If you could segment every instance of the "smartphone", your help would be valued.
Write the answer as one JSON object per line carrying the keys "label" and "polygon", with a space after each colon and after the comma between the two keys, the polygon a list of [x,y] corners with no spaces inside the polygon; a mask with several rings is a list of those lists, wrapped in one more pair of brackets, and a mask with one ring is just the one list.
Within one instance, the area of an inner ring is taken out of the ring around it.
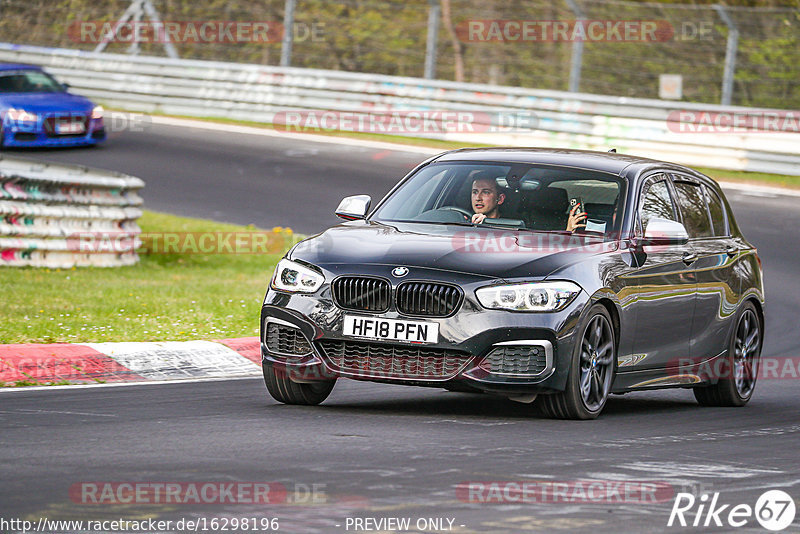
{"label": "smartphone", "polygon": [[584,205],[581,197],[570,198],[570,212],[571,214],[575,206],[579,206],[578,211],[577,209],[575,213],[582,213],[586,210],[584,210]]}

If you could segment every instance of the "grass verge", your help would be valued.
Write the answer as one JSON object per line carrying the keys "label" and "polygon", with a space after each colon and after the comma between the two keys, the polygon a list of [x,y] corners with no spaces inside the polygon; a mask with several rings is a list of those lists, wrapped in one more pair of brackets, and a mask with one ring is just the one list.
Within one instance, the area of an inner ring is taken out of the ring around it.
{"label": "grass verge", "polygon": [[[231,338],[258,335],[259,311],[269,278],[282,253],[268,254],[199,254],[187,249],[189,253],[143,254],[136,266],[112,268],[83,267],[75,269],[0,268],[0,291],[5,304],[0,311],[0,343],[28,343],[183,340]],[[178,233],[253,232],[256,228],[174,216],[146,211],[139,222],[144,233],[174,232]],[[286,231],[286,248],[297,238]]]}

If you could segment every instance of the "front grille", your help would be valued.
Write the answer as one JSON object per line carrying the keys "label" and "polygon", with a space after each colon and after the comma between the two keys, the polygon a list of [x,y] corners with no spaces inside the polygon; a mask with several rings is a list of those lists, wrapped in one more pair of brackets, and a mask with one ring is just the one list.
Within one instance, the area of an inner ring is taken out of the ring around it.
{"label": "front grille", "polygon": [[321,348],[328,362],[335,370],[361,377],[375,378],[445,380],[455,377],[471,357],[468,353],[451,350],[411,346],[403,346],[364,342],[323,339],[317,342]]}
{"label": "front grille", "polygon": [[396,294],[396,305],[399,312],[409,315],[437,316],[442,317],[452,314],[457,308],[461,300],[462,293],[459,288],[445,284],[424,282],[405,282],[398,286]]}
{"label": "front grille", "polygon": [[299,329],[279,324],[272,322],[268,322],[266,330],[266,345],[268,350],[273,353],[288,355],[302,356],[310,353],[312,349],[310,345],[302,333]]}
{"label": "front grille", "polygon": [[545,347],[532,345],[500,346],[492,350],[481,363],[480,367],[489,373],[503,375],[538,375],[545,371],[547,365]]}
{"label": "front grille", "polygon": [[340,308],[361,311],[383,312],[388,310],[391,296],[391,284],[385,279],[366,277],[344,276],[333,280],[332,289],[334,301]]}

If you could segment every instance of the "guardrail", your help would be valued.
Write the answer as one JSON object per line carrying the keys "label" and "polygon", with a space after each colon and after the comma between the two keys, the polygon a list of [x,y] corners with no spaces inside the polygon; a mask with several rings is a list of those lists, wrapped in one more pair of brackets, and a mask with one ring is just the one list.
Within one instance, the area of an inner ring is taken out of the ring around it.
{"label": "guardrail", "polygon": [[141,231],[136,221],[143,214],[139,208],[143,202],[136,191],[145,185],[141,179],[118,173],[77,166],[57,165],[19,158],[10,158],[3,156],[0,160],[0,266],[27,266],[61,268],[77,266],[92,266],[109,267],[135,264],[138,260],[137,249],[141,243],[137,237]]}
{"label": "guardrail", "polygon": [[[385,115],[399,112],[458,111],[471,114],[479,133],[459,131],[419,132],[412,135],[464,142],[520,146],[543,146],[603,150],[613,147],[622,152],[706,167],[800,175],[800,112],[792,112],[551,91],[348,72],[84,52],[0,43],[0,61],[40,64],[72,86],[75,91],[111,106],[150,113],[227,118],[278,124],[289,110],[331,110]],[[774,129],[774,117],[784,118],[782,128]],[[510,128],[507,122],[523,119]],[[727,132],[720,121],[730,125]]]}

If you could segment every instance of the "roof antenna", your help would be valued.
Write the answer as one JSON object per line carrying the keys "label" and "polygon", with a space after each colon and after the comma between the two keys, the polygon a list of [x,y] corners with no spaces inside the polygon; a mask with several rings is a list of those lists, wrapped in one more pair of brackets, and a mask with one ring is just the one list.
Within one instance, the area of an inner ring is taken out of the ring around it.
{"label": "roof antenna", "polygon": [[615,153],[617,152],[616,148],[612,148],[607,151],[610,153]]}

